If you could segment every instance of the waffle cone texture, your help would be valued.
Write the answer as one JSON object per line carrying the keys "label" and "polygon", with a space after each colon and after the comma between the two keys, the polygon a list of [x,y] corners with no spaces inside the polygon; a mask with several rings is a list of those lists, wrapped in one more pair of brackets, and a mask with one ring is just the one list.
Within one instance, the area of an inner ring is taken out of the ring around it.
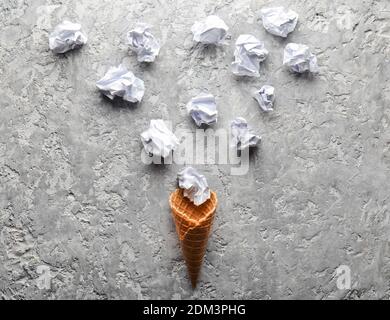
{"label": "waffle cone texture", "polygon": [[170,204],[182,250],[185,261],[187,266],[188,272],[193,288],[196,287],[208,241],[214,219],[217,206],[217,197],[215,192],[211,192],[210,198],[204,203],[199,206],[194,205],[194,203],[184,196],[182,189],[178,189],[170,195]]}

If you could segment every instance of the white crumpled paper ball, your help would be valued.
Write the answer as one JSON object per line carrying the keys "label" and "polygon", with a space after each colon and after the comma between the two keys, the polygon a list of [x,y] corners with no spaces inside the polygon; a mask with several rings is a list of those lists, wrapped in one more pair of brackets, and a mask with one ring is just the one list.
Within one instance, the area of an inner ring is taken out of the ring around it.
{"label": "white crumpled paper ball", "polygon": [[81,25],[77,23],[73,23],[68,21],[65,21],[55,27],[54,31],[50,34],[49,39],[49,47],[54,53],[59,54],[65,53],[71,50],[77,49],[83,46],[87,41],[87,37],[81,30]]}
{"label": "white crumpled paper ball", "polygon": [[286,38],[295,28],[297,24],[298,18],[298,14],[291,10],[287,10],[283,7],[273,7],[271,8],[266,8],[261,10],[261,15],[264,28],[270,33],[274,35]]}
{"label": "white crumpled paper ball", "polygon": [[123,100],[128,101],[134,103],[140,102],[144,95],[145,88],[143,80],[138,78],[130,71],[126,69],[122,64],[117,67],[111,67],[107,72],[103,78],[99,80],[96,84],[99,89],[107,97],[112,100],[117,96],[123,98]]}
{"label": "white crumpled paper ball", "polygon": [[147,24],[143,23],[139,23],[133,30],[129,31],[128,35],[128,39],[129,45],[131,50],[137,53],[137,58],[139,62],[153,62],[158,55],[160,50],[160,46],[159,42],[150,31],[151,27]]}
{"label": "white crumpled paper ball", "polygon": [[311,52],[308,46],[301,44],[294,43],[290,43],[285,46],[284,53],[283,64],[287,66],[290,71],[298,73],[304,73],[306,72],[317,73],[319,72],[317,63],[317,59],[315,55],[311,53]]}
{"label": "white crumpled paper ball", "polygon": [[178,179],[179,187],[184,190],[184,196],[191,200],[194,204],[198,206],[202,204],[208,200],[211,195],[209,187],[206,179],[204,175],[201,175],[198,171],[191,167],[187,167],[178,173]]}
{"label": "white crumpled paper ball", "polygon": [[222,19],[214,15],[210,15],[203,20],[195,22],[191,29],[193,35],[193,39],[195,42],[199,42],[203,44],[208,44],[221,45],[225,43],[225,38],[227,34],[228,27]]}
{"label": "white crumpled paper ball", "polygon": [[165,158],[169,156],[171,152],[175,150],[179,144],[179,140],[177,138],[170,129],[166,126],[165,122],[161,119],[150,120],[150,125],[148,129],[141,134],[141,140],[143,144],[146,153]]}
{"label": "white crumpled paper ball", "polygon": [[265,48],[264,43],[252,35],[248,34],[240,35],[236,41],[236,46],[234,54],[235,60],[232,64],[232,71],[235,75],[242,76],[246,76],[259,77],[260,62],[264,61],[268,55],[268,50]]}

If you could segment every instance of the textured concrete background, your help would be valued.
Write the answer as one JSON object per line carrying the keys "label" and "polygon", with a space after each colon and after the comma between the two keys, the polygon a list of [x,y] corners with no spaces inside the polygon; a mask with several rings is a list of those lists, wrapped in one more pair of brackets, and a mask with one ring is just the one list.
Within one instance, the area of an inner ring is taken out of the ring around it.
{"label": "textured concrete background", "polygon": [[[21,298],[140,299],[235,298],[242,299],[297,298],[320,299],[343,298],[390,298],[389,196],[390,144],[390,2],[386,0],[285,1],[225,0],[210,1],[92,0],[2,0],[0,4],[0,213],[0,297],[7,299]],[[190,287],[168,205],[168,195],[175,187],[178,166],[148,166],[141,163],[139,134],[147,127],[151,118],[171,119],[176,127],[196,128],[185,112],[185,103],[201,90],[207,88],[216,96],[221,116],[216,128],[226,127],[235,116],[243,116],[262,134],[263,143],[252,157],[250,171],[246,176],[230,176],[230,166],[199,166],[219,196],[220,204],[198,288],[194,292]],[[109,66],[122,63],[146,82],[145,100],[136,107],[103,99],[94,86]],[[259,79],[236,79],[230,70],[235,40],[240,33],[251,33],[264,41],[270,53]],[[162,40],[161,54],[151,67],[141,66],[127,48],[125,34],[138,20],[154,24],[153,32]],[[190,28],[194,21],[214,12],[230,26],[231,43],[223,48],[203,50],[193,44]],[[81,22],[90,42],[79,51],[56,57],[48,49],[48,33],[64,18]],[[297,11],[301,18],[297,28],[286,41],[267,34],[260,24],[259,13],[262,6],[282,3]],[[283,47],[289,41],[307,44],[318,57],[321,74],[313,78],[294,76],[282,67]],[[276,86],[277,108],[269,115],[262,113],[249,93],[266,83]],[[352,274],[352,290],[337,290],[335,271],[340,264],[350,266]],[[51,267],[51,290],[37,289],[38,266]]]}

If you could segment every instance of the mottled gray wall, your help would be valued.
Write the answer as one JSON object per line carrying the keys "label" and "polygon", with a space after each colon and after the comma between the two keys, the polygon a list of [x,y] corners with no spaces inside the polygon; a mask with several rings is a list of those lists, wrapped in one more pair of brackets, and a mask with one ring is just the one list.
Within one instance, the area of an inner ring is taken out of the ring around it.
{"label": "mottled gray wall", "polygon": [[[0,8],[0,298],[21,298],[99,298],[159,299],[164,298],[237,298],[260,299],[299,298],[320,299],[343,298],[390,298],[390,273],[389,222],[390,118],[390,2],[386,0],[355,0],[271,1],[237,0],[116,1],[1,0]],[[190,287],[168,205],[168,195],[175,187],[176,173],[182,166],[148,166],[141,163],[139,155],[142,148],[139,137],[151,118],[171,119],[176,127],[196,129],[185,112],[185,103],[202,89],[209,89],[217,98],[221,118],[215,128],[226,127],[235,116],[244,116],[263,136],[261,147],[252,155],[250,171],[246,176],[232,176],[228,165],[199,166],[219,196],[220,204],[198,288],[194,292]],[[144,102],[135,107],[103,99],[94,85],[110,66],[123,63],[146,82]],[[251,33],[263,40],[270,52],[259,79],[236,79],[230,71],[235,39],[240,33]],[[154,24],[154,32],[162,41],[161,55],[151,67],[141,66],[127,49],[125,32],[139,20]],[[229,45],[213,50],[202,50],[193,44],[190,29],[194,20],[213,13],[219,15],[231,27]],[[48,49],[48,33],[64,18],[81,22],[89,37],[89,43],[79,51],[60,56],[53,55]],[[259,13],[264,4],[285,4],[299,13],[301,22],[286,41],[267,34],[259,22]],[[306,43],[318,57],[321,73],[313,78],[292,75],[282,67],[283,48],[288,41]],[[273,114],[263,114],[249,94],[266,82],[276,87],[277,103]],[[340,264],[350,266],[352,274],[352,291],[337,290],[335,271]],[[53,277],[50,290],[37,289],[37,266],[49,266]]]}

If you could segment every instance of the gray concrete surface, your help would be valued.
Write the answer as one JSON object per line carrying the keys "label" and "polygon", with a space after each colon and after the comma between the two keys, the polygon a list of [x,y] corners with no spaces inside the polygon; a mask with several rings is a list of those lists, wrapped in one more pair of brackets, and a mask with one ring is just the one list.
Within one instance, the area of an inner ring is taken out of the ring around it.
{"label": "gray concrete surface", "polygon": [[[230,0],[114,1],[1,0],[0,9],[0,298],[9,299],[172,299],[236,298],[241,299],[359,299],[390,298],[389,198],[390,142],[390,4],[389,0],[281,1]],[[196,129],[184,111],[185,102],[205,87],[216,95],[220,112],[217,128],[226,127],[235,116],[244,116],[263,136],[262,146],[252,155],[250,170],[246,176],[230,176],[230,165],[199,166],[219,196],[220,204],[198,288],[191,290],[168,206],[168,195],[174,188],[178,165],[150,166],[142,164],[139,154],[142,148],[139,137],[151,118],[171,119],[175,126]],[[111,65],[123,63],[146,82],[145,100],[137,107],[103,99],[94,84]],[[264,40],[270,53],[259,79],[236,79],[230,71],[235,39],[240,33],[251,33]],[[139,20],[154,24],[154,32],[162,41],[161,55],[151,67],[141,66],[127,47],[124,33]],[[231,41],[223,48],[203,50],[193,44],[190,29],[194,20],[213,13],[218,14],[230,27]],[[55,57],[48,49],[48,33],[64,18],[81,22],[90,41],[82,50]],[[299,12],[300,20],[296,30],[285,41],[267,34],[260,24],[259,13],[262,6],[282,3]],[[318,56],[321,74],[313,78],[293,76],[281,66],[284,45],[289,41],[307,43]],[[249,94],[266,82],[276,86],[277,101],[275,111],[269,115],[263,114]],[[351,290],[338,290],[335,273],[340,264],[351,268],[352,286]],[[39,266],[50,267],[51,288],[38,289]]]}

